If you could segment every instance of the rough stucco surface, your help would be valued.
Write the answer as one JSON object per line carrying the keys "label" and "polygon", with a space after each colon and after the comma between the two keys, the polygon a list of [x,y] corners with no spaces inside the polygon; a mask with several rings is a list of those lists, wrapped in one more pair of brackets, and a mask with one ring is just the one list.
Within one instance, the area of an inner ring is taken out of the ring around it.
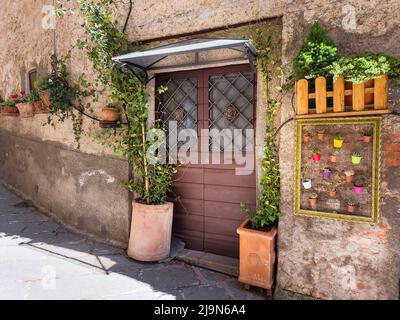
{"label": "rough stucco surface", "polygon": [[[358,298],[385,299],[398,297],[399,265],[399,167],[382,167],[380,224],[376,226],[293,216],[294,138],[294,121],[282,128],[280,137],[282,209],[283,215],[279,226],[277,287],[279,296],[288,297],[288,291],[318,298]],[[82,137],[82,152],[76,152],[70,122],[55,128],[41,126],[46,116],[36,116],[31,119],[0,118],[1,159],[0,178],[12,185],[45,209],[57,215],[64,223],[107,240],[127,243],[130,205],[126,191],[116,182],[128,178],[127,163],[111,156],[111,152],[92,142],[89,136]],[[282,59],[285,67],[290,68],[290,60],[297,52],[305,35],[308,23],[319,19],[344,54],[368,51],[400,54],[400,2],[396,0],[342,0],[338,1],[306,0],[221,0],[181,1],[137,0],[128,27],[131,40],[143,40],[171,36],[260,19],[282,16]],[[42,8],[50,0],[3,0],[0,15],[0,94],[5,97],[25,86],[25,73],[35,67],[41,72],[49,69],[49,54],[53,47],[53,31],[41,28]],[[81,19],[76,15],[57,23],[57,50],[64,54],[82,33]],[[90,64],[82,52],[73,50],[70,66],[73,79],[83,72],[91,78]],[[357,26],[354,30],[343,30],[344,8],[347,4],[356,8]],[[387,115],[384,119],[383,134],[398,134],[400,127],[399,117]],[[280,117],[282,122],[292,116],[291,94],[285,97]],[[121,24],[125,19],[127,8],[122,6],[116,15]],[[96,124],[85,122],[85,127],[90,132],[97,129]],[[398,96],[391,101],[392,108],[400,104]],[[257,141],[263,141],[259,129]]]}

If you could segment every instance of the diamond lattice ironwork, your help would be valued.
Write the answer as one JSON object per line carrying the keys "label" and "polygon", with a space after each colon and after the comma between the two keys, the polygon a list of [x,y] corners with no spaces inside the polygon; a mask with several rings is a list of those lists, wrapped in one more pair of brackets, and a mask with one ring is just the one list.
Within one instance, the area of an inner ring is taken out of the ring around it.
{"label": "diamond lattice ironwork", "polygon": [[[214,76],[209,77],[209,106],[208,110],[209,116],[209,130],[216,129],[220,131],[224,129],[242,129],[242,145],[235,144],[239,150],[243,150],[250,141],[245,135],[245,129],[254,129],[254,76],[254,72],[237,72]],[[210,148],[214,150],[223,150],[223,146],[218,143],[213,146],[213,142],[210,138]]]}
{"label": "diamond lattice ironwork", "polygon": [[[171,78],[163,82],[160,84],[168,89],[165,92],[159,96],[158,117],[166,131],[167,135],[172,137],[173,141],[177,141],[177,137],[172,133],[169,132],[169,121],[177,121],[177,134],[184,129],[193,129],[197,132],[197,78],[187,78],[179,79]],[[172,145],[168,147],[173,147]]]}

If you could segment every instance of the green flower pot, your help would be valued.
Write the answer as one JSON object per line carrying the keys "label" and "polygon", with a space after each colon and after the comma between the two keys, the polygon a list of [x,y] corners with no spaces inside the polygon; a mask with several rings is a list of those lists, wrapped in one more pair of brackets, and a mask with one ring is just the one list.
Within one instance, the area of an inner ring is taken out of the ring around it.
{"label": "green flower pot", "polygon": [[362,159],[362,157],[360,156],[352,156],[352,163],[355,164],[360,164]]}

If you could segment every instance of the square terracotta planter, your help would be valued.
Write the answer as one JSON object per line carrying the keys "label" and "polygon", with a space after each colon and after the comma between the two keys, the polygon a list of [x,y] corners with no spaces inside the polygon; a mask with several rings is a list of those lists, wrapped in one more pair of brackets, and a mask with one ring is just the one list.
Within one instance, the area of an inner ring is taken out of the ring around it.
{"label": "square terracotta planter", "polygon": [[245,227],[249,223],[249,219],[246,219],[239,227],[237,230],[240,238],[240,268],[239,281],[246,284],[266,289],[271,289],[274,283],[276,254],[275,250],[275,246],[277,234],[277,229],[275,225],[269,232],[257,231]]}

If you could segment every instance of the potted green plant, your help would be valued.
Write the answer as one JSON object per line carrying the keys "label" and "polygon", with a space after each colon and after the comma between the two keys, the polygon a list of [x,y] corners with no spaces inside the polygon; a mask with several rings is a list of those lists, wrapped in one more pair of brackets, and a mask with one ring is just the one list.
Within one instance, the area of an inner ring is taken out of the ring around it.
{"label": "potted green plant", "polygon": [[314,209],[318,206],[317,205],[318,194],[314,192],[315,193],[311,193],[309,197],[309,202],[310,206]]}
{"label": "potted green plant", "polygon": [[329,37],[321,25],[316,22],[311,25],[307,36],[297,56],[295,57],[293,65],[293,73],[296,79],[311,79],[319,77],[319,76],[330,77],[332,64],[337,59],[337,49],[333,41]]}
{"label": "potted green plant", "polygon": [[24,118],[26,118],[33,117],[34,113],[34,109],[32,104],[29,100],[27,95],[25,91],[21,91],[17,98],[16,99],[16,107],[17,107],[21,117]]}
{"label": "potted green plant", "polygon": [[320,141],[324,141],[325,139],[325,135],[324,131],[320,130],[317,132],[317,137]]}
{"label": "potted green plant", "polygon": [[362,179],[357,179],[354,184],[353,186],[353,190],[355,194],[359,194],[357,195],[363,194],[364,190],[364,184]]}
{"label": "potted green plant", "polygon": [[342,148],[342,147],[344,140],[343,136],[339,135],[335,135],[334,138],[334,148],[338,149]]}
{"label": "potted green plant", "polygon": [[34,113],[48,113],[48,109],[46,108],[44,104],[40,98],[39,94],[38,94],[37,90],[31,90],[27,95],[26,99],[29,102],[33,105],[34,111]]}
{"label": "potted green plant", "polygon": [[319,149],[313,149],[312,152],[312,160],[316,162],[320,161],[321,159],[321,154]]}
{"label": "potted green plant", "polygon": [[113,103],[110,103],[105,107],[102,108],[101,114],[101,118],[103,122],[108,123],[114,123],[118,122],[119,118],[119,111],[118,104],[111,102]]}
{"label": "potted green plant", "polygon": [[306,143],[311,141],[311,134],[309,130],[304,129],[303,132],[303,141]]}
{"label": "potted green plant", "polygon": [[352,161],[353,164],[357,165],[361,163],[362,157],[361,153],[356,151],[354,152],[353,152],[351,157]]}
{"label": "potted green plant", "polygon": [[16,101],[10,98],[10,99],[7,100],[1,103],[0,102],[1,115],[4,116],[19,116],[19,112],[16,106]]}
{"label": "potted green plant", "polygon": [[354,170],[350,169],[348,170],[347,170],[344,172],[346,181],[347,183],[351,183],[353,179],[354,174],[355,174]]}
{"label": "potted green plant", "polygon": [[43,75],[34,82],[34,88],[36,89],[41,101],[43,102],[45,109],[45,110],[49,110],[51,105],[50,100],[50,96],[48,91],[50,86],[51,77],[48,75]]}
{"label": "potted green plant", "polygon": [[379,54],[372,54],[368,53],[364,54],[345,56],[340,58],[334,62],[333,61],[331,72],[334,79],[338,78],[339,76],[343,76],[345,80],[355,83],[363,83],[371,79],[379,78],[390,71],[390,64],[386,56]]}
{"label": "potted green plant", "polygon": [[347,207],[347,212],[352,214],[353,213],[355,212],[357,207],[357,203],[356,202],[352,200],[348,200],[346,203]]}
{"label": "potted green plant", "polygon": [[330,180],[332,177],[332,172],[331,168],[327,167],[326,166],[323,170],[322,175],[323,179],[328,180]]}
{"label": "potted green plant", "polygon": [[339,149],[334,149],[332,152],[331,157],[330,155],[330,160],[332,163],[336,163],[337,162],[337,158],[340,152]]}
{"label": "potted green plant", "polygon": [[370,143],[372,140],[372,134],[370,130],[367,130],[363,132],[363,142],[366,143]]}

